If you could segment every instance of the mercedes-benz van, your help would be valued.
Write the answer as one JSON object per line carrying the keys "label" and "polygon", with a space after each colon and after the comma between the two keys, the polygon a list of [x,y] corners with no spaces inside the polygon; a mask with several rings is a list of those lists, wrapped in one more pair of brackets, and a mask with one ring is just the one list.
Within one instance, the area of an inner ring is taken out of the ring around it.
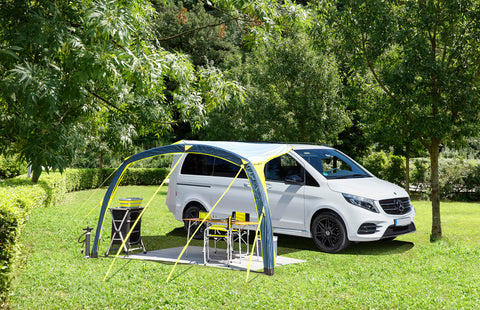
{"label": "mercedes-benz van", "polygon": [[[270,160],[265,166],[266,184],[274,233],[312,238],[315,244],[321,251],[334,253],[345,249],[350,242],[374,241],[382,239],[393,239],[399,235],[414,232],[416,228],[414,222],[415,210],[406,191],[401,187],[377,178],[355,161],[336,149],[326,146],[295,144],[287,154]],[[180,159],[180,163],[170,177],[166,204],[177,220],[199,216],[197,212],[210,210],[224,192],[240,168],[224,159],[200,154],[186,154],[186,156],[174,155],[172,166]],[[218,218],[227,217],[234,211],[248,212],[252,221],[257,219],[252,193],[246,174],[242,172],[229,190],[213,211],[214,216]]]}

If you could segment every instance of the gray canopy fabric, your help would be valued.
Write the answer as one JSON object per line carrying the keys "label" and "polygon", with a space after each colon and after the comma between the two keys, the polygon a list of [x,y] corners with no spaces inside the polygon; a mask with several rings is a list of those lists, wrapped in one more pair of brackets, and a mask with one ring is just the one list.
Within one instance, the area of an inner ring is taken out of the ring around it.
{"label": "gray canopy fabric", "polygon": [[203,154],[221,158],[245,169],[254,197],[255,204],[258,216],[263,215],[263,219],[260,224],[264,272],[269,275],[274,275],[275,257],[273,241],[273,233],[265,182],[264,169],[265,163],[271,159],[282,155],[290,151],[292,146],[284,144],[242,142],[214,141],[194,141],[184,140],[174,144],[150,149],[136,154],[126,159],[116,171],[104,197],[97,224],[91,257],[98,257],[98,246],[106,211],[110,204],[121,180],[126,170],[134,163],[145,159],[167,154],[182,153],[188,153]]}

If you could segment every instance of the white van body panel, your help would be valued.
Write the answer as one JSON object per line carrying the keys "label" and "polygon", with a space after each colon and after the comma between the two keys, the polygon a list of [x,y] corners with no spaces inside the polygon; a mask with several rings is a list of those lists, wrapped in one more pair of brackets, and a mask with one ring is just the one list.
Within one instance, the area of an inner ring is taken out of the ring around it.
{"label": "white van body panel", "polygon": [[[339,152],[332,148],[322,146],[304,145],[292,145],[294,149],[285,156],[290,156],[297,161],[314,180],[315,185],[298,184],[288,184],[282,181],[274,181],[267,179],[266,184],[274,233],[306,237],[312,237],[311,224],[316,215],[325,210],[336,213],[343,221],[350,241],[372,241],[415,231],[414,223],[415,209],[411,206],[409,196],[403,188],[375,177],[358,164],[352,160],[369,177],[328,179],[301,156],[297,152],[304,150],[330,150]],[[229,177],[218,177],[207,175],[182,174],[181,171],[185,156],[175,155],[172,166],[180,159],[181,161],[175,171],[171,174],[166,203],[169,209],[177,220],[182,221],[183,212],[190,203],[199,203],[207,210],[211,209],[222,195],[233,179]],[[231,188],[218,203],[213,212],[213,216],[219,218],[228,217],[234,211],[249,212],[252,220],[257,220],[257,216],[253,196],[248,179],[244,178],[237,178]],[[364,197],[372,201],[378,211],[375,212],[353,205],[347,201],[343,194]],[[379,201],[386,201],[398,205],[400,200],[404,203],[399,208],[408,207],[408,212],[400,214],[390,214],[385,211]],[[361,225],[374,225],[375,231],[362,232]],[[413,228],[405,232],[396,233],[396,226],[402,227],[413,226]]]}
{"label": "white van body panel", "polygon": [[334,180],[329,181],[328,184],[329,188],[333,191],[341,193],[348,193],[354,195],[367,197],[375,200],[379,200],[386,199],[394,197],[407,197],[408,195],[406,191],[402,188],[396,185],[380,179],[373,177],[366,179],[356,179]]}

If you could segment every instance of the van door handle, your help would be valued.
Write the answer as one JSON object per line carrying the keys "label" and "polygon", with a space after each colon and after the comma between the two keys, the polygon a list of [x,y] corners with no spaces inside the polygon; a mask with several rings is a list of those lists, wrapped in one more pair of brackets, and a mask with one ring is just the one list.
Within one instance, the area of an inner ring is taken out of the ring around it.
{"label": "van door handle", "polygon": [[[249,183],[244,183],[244,188],[246,188],[250,189],[251,187]],[[270,184],[266,184],[266,188],[269,189],[273,188],[272,187],[272,185]]]}

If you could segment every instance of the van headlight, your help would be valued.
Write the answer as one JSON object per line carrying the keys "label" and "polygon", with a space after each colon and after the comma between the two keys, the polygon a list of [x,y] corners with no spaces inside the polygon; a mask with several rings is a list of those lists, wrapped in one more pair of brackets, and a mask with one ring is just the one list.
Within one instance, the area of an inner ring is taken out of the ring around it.
{"label": "van headlight", "polygon": [[379,213],[379,212],[375,205],[374,200],[358,196],[343,193],[342,195],[343,195],[347,202],[358,207],[360,207],[375,213]]}

